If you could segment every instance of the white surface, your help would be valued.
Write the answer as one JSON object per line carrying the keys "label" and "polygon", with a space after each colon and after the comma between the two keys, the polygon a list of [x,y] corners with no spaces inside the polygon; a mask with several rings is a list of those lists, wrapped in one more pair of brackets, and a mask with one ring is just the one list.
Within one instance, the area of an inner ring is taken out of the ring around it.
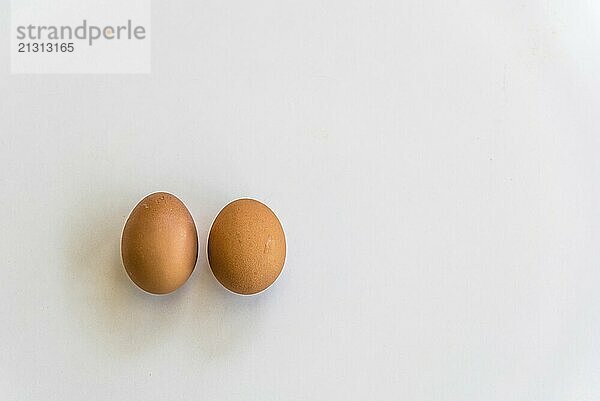
{"label": "white surface", "polygon": [[[0,246],[2,275],[0,279],[0,389],[2,400],[499,400],[597,400],[600,395],[600,280],[599,213],[600,5],[591,1],[415,1],[285,1],[153,3],[153,73],[148,76],[9,76],[8,56],[0,64]],[[256,298],[237,297],[222,289],[209,272],[203,251],[190,282],[172,296],[155,298],[136,290],[120,265],[119,238],[126,215],[142,196],[154,190],[169,190],[185,200],[196,220],[202,246],[212,217],[230,200],[242,196],[258,197],[274,208],[285,226],[289,247],[286,271],[274,287]],[[8,55],[8,27],[1,23],[1,53]]]}

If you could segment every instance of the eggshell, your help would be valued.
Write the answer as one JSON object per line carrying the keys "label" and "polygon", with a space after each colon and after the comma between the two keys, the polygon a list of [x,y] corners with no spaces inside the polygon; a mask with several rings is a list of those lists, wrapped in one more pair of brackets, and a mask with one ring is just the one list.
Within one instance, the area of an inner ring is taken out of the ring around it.
{"label": "eggshell", "polygon": [[270,286],[279,276],[283,268],[286,256],[286,241],[284,232],[280,222],[275,214],[265,205],[258,201],[251,199],[240,199],[230,203],[222,209],[215,219],[211,228],[208,241],[208,257],[210,266],[217,280],[228,289],[236,293],[247,295],[258,293]]}
{"label": "eggshell", "polygon": [[184,284],[191,274],[195,266],[198,252],[198,244],[197,233],[194,221],[186,206],[174,195],[163,192],[157,192],[142,199],[132,211],[123,229],[121,244],[121,252],[124,267],[132,281],[140,288],[152,294],[166,294],[175,290]]}

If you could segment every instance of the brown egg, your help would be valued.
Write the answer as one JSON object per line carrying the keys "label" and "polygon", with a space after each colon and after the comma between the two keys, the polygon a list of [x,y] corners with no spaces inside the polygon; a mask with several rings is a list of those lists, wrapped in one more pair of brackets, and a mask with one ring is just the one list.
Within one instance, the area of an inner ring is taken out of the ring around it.
{"label": "brown egg", "polygon": [[214,221],[210,231],[208,242],[208,257],[210,266],[217,280],[228,289],[236,293],[246,295],[255,294],[267,288],[277,279],[283,268],[286,256],[286,241],[283,229],[276,215],[265,205],[255,200],[249,199],[240,199],[230,203],[222,209]]}
{"label": "brown egg", "polygon": [[175,290],[184,284],[191,274],[195,266],[198,252],[198,244],[197,233],[194,221],[185,205],[174,195],[163,192],[158,192],[148,196],[141,200],[131,213],[123,230],[121,244],[121,251],[124,267],[132,281],[143,290],[153,294],[166,294]]}

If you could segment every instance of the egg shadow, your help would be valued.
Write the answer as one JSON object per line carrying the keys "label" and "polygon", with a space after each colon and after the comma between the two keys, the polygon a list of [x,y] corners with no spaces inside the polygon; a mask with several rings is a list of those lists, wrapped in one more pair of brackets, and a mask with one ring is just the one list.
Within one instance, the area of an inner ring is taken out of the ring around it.
{"label": "egg shadow", "polygon": [[198,194],[192,194],[185,203],[189,203],[197,228],[199,240],[198,258],[195,270],[188,283],[190,289],[186,299],[189,303],[188,308],[189,314],[196,317],[186,321],[191,325],[180,333],[190,347],[198,352],[201,357],[207,357],[213,359],[243,352],[254,339],[261,327],[261,323],[264,316],[264,307],[269,301],[268,291],[258,296],[240,296],[225,289],[214,277],[208,263],[207,254],[207,240],[211,225],[221,208],[234,199],[235,195],[220,192],[216,187]]}
{"label": "egg shadow", "polygon": [[138,289],[127,276],[121,262],[120,251],[120,239],[122,227],[127,216],[127,208],[132,205],[108,194],[94,194],[91,199],[79,201],[79,211],[74,207],[72,213],[74,217],[69,228],[69,243],[66,247],[69,264],[69,278],[66,282],[65,293],[70,297],[69,306],[73,308],[75,318],[94,343],[121,354],[137,353],[150,346],[159,343],[164,336],[168,334],[169,327],[181,317],[177,307],[178,301],[185,293],[185,288],[165,296],[153,296]]}
{"label": "egg shadow", "polygon": [[71,207],[73,219],[68,226],[65,248],[68,265],[64,284],[67,303],[77,326],[93,346],[124,358],[132,357],[167,345],[182,348],[184,352],[192,351],[194,356],[214,359],[244,348],[247,343],[252,341],[262,316],[262,305],[268,297],[268,293],[255,297],[243,297],[227,292],[213,276],[206,261],[206,240],[212,219],[227,201],[223,202],[224,197],[213,192],[209,195],[182,197],[194,217],[199,235],[199,252],[197,264],[192,275],[186,284],[171,294],[160,296],[151,295],[137,288],[129,278],[122,265],[120,253],[120,239],[123,226],[130,211],[144,194],[123,191],[119,193],[89,193]]}

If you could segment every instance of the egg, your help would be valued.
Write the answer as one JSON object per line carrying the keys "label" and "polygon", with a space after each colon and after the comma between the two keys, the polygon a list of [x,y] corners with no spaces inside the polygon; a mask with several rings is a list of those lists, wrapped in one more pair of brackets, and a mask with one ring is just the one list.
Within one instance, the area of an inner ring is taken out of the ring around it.
{"label": "egg", "polygon": [[198,252],[198,242],[196,226],[190,213],[182,201],[175,196],[165,192],[158,192],[149,195],[140,201],[130,214],[123,229],[121,244],[121,254],[124,267],[128,275],[135,284],[142,289],[153,294],[166,294],[174,291],[185,283],[190,276],[196,264]]}
{"label": "egg", "polygon": [[207,248],[209,264],[212,271],[217,280],[225,287],[233,292],[246,295],[255,294],[264,290],[274,283],[282,271],[286,257],[286,239],[281,223],[275,214],[265,205],[257,200],[249,199],[239,199],[228,204],[221,210],[215,219],[210,230]]}

